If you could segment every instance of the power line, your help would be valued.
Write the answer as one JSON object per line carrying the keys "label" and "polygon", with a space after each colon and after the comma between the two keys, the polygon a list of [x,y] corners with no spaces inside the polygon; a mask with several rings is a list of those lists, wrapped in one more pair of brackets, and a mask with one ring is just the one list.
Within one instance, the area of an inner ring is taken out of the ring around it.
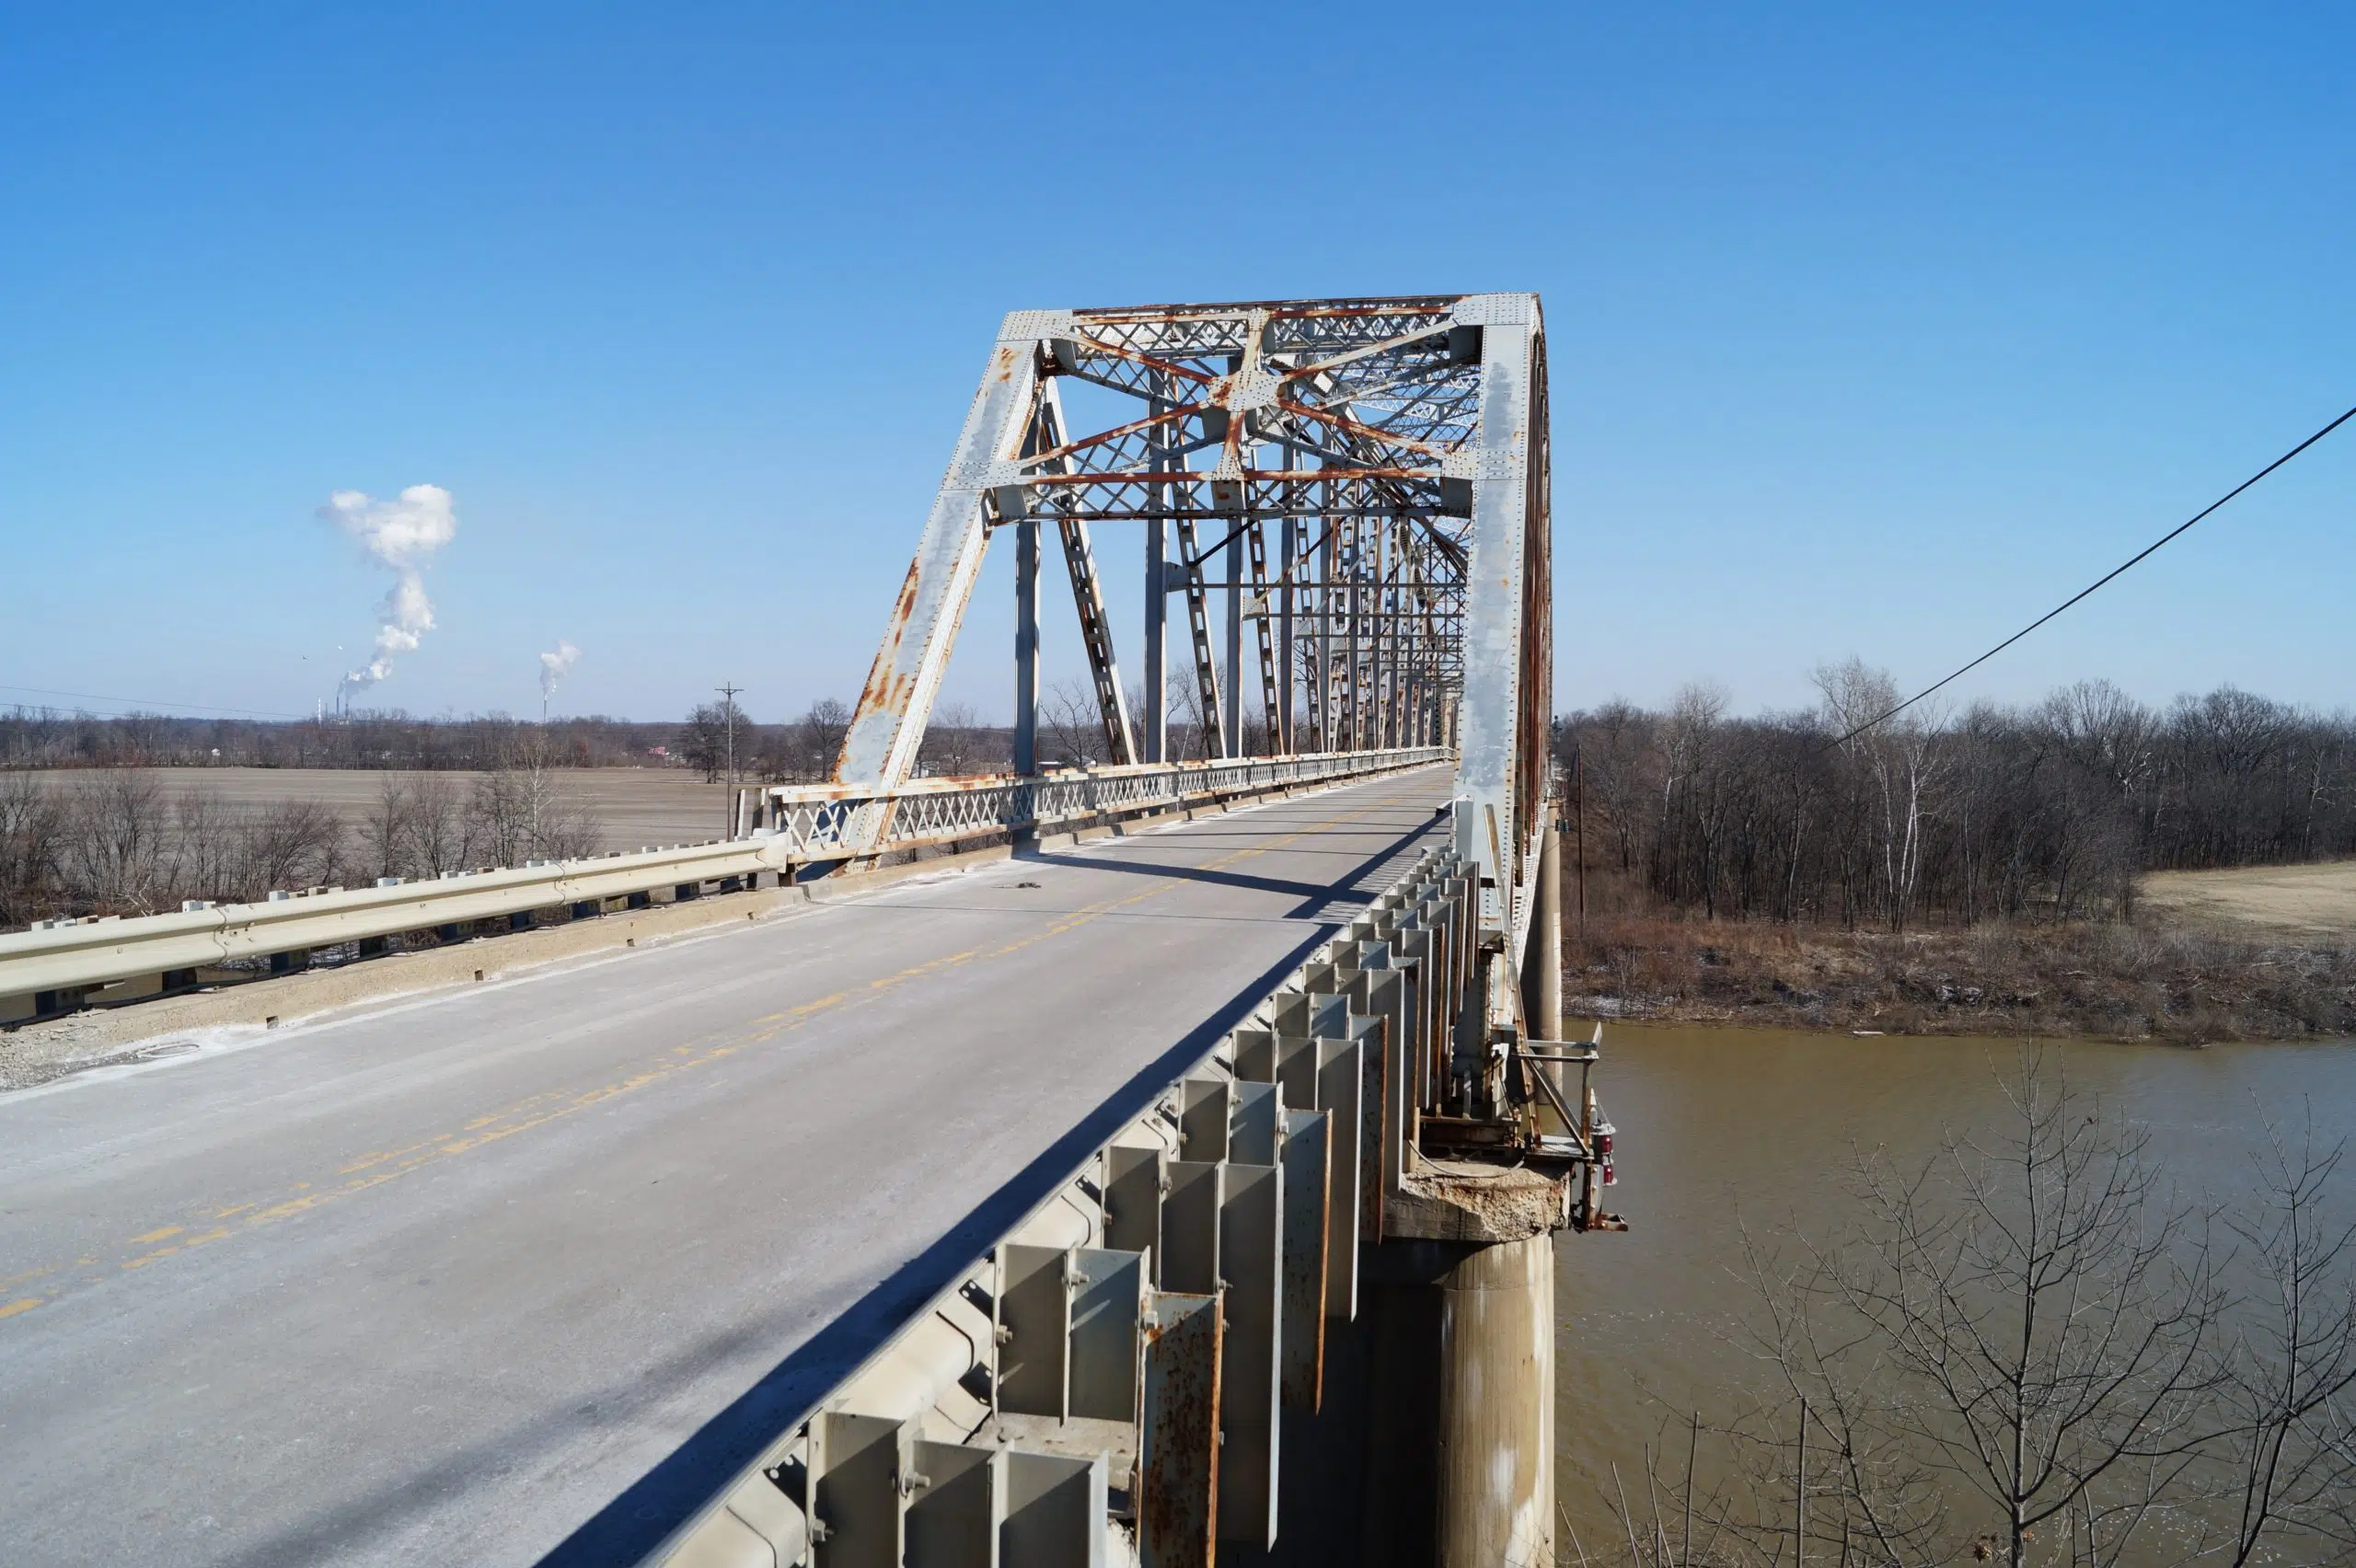
{"label": "power line", "polygon": [[2356,407],[2352,407],[2177,527],[2072,597],[1928,687],[1830,743],[1827,749],[1842,744],[1924,699],[2079,603],[2161,548],[2356,416]]}
{"label": "power line", "polygon": [[135,709],[173,709],[202,714],[221,714],[234,716],[302,721],[315,716],[266,710],[252,710],[232,708],[133,699],[98,694],[89,694],[27,687],[0,684],[0,691],[113,703]]}

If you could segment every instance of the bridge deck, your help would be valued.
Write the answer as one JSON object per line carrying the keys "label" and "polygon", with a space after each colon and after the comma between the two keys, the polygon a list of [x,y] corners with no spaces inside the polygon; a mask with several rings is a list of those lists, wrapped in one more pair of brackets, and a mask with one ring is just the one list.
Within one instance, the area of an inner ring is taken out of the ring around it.
{"label": "bridge deck", "polygon": [[1124,840],[903,887],[758,926],[283,1032],[260,1048],[0,1099],[0,1536],[11,1562],[210,1563],[615,1562],[641,1550],[1044,1193],[1398,869],[1449,787],[1437,768]]}

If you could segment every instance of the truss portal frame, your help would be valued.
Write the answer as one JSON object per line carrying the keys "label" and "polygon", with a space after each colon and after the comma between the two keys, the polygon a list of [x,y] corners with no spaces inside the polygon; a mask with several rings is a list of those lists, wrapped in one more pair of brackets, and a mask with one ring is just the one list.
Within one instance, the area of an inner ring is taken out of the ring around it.
{"label": "truss portal frame", "polygon": [[[835,778],[889,792],[907,781],[990,536],[1016,528],[1026,562],[1036,563],[1040,525],[1054,524],[1063,543],[1111,755],[1118,761],[1168,763],[1161,650],[1147,648],[1144,712],[1127,712],[1088,536],[1091,525],[1140,526],[1148,532],[1147,627],[1161,632],[1168,594],[1185,599],[1202,754],[1216,760],[1240,749],[1241,710],[1264,709],[1262,751],[1342,752],[1441,744],[1458,752],[1458,849],[1507,890],[1540,824],[1551,701],[1551,523],[1544,333],[1539,298],[1524,293],[1011,312],[1005,319],[848,732]],[[1090,432],[1068,424],[1060,381],[1089,382],[1135,402],[1135,416]],[[1018,755],[1035,762],[1034,714],[1035,681],[1018,681]],[[1035,582],[1026,567],[1018,659],[1036,660]],[[1208,594],[1227,594],[1227,670],[1218,670]],[[1241,618],[1258,618],[1256,683],[1239,668]],[[1282,530],[1282,549],[1269,571],[1268,531]]]}

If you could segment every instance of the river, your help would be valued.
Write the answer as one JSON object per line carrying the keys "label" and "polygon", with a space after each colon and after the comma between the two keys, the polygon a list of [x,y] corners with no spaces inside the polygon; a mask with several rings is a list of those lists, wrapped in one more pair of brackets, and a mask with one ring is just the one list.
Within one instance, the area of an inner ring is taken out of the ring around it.
{"label": "river", "polygon": [[[1671,1474],[1682,1468],[1684,1411],[1725,1408],[1727,1386],[1756,1371],[1726,1336],[1750,1297],[1741,1276],[1743,1228],[1756,1235],[1828,1234],[1846,1210],[1841,1177],[1855,1148],[1881,1146],[1904,1163],[1933,1156],[1948,1130],[2005,1130],[1998,1073],[2018,1070],[2020,1041],[1858,1037],[1747,1029],[1606,1024],[1598,1090],[1618,1132],[1618,1181],[1607,1205],[1629,1220],[1629,1232],[1558,1237],[1557,1495],[1593,1562],[1625,1560],[1611,1466],[1634,1489],[1666,1420],[1679,1424]],[[2065,1071],[2071,1086],[2151,1129],[2170,1177],[2184,1189],[2228,1199],[2252,1190],[2252,1159],[2268,1117],[2295,1133],[2311,1107],[2318,1134],[2356,1137],[2356,1043],[2177,1047],[2064,1042],[2045,1046],[2047,1065]],[[2356,1211],[2356,1165],[2340,1172],[2337,1204]]]}

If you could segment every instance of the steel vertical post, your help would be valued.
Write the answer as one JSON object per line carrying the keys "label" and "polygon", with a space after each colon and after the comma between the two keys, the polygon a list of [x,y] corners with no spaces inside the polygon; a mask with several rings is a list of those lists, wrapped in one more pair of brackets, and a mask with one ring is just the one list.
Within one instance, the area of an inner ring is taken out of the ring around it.
{"label": "steel vertical post", "polygon": [[1241,680],[1243,554],[1242,529],[1250,525],[1240,518],[1234,519],[1225,548],[1226,612],[1222,721],[1225,733],[1224,756],[1236,757],[1242,755],[1242,689]]}
{"label": "steel vertical post", "polygon": [[[1322,529],[1318,548],[1321,559],[1319,586],[1317,592],[1316,670],[1312,686],[1315,698],[1319,751],[1327,752],[1340,749],[1334,709],[1334,675],[1333,657],[1334,584],[1338,577],[1335,524],[1330,513],[1320,518]],[[1330,481],[1320,481],[1328,492],[1324,499],[1331,503]]]}
{"label": "steel vertical post", "polygon": [[[1288,515],[1282,520],[1280,531],[1280,597],[1278,649],[1280,735],[1276,738],[1276,750],[1281,755],[1295,754],[1293,683],[1296,677],[1295,585],[1294,579],[1298,540],[1298,520]],[[1291,449],[1285,450],[1285,467],[1289,473],[1294,460]]]}
{"label": "steel vertical post", "polygon": [[1017,525],[1015,682],[1013,766],[1016,774],[1030,775],[1040,771],[1037,752],[1037,684],[1039,666],[1038,605],[1039,565],[1039,524],[1034,517],[1025,516]]}
{"label": "steel vertical post", "polygon": [[1365,530],[1361,520],[1354,516],[1348,525],[1349,583],[1346,605],[1345,685],[1345,716],[1347,734],[1345,749],[1355,752],[1364,748],[1363,643],[1365,556]]}
{"label": "steel vertical post", "polygon": [[[1161,763],[1166,761],[1166,623],[1167,592],[1166,550],[1169,525],[1165,517],[1157,516],[1146,521],[1143,677],[1145,682],[1142,747],[1145,762]],[[1149,445],[1154,471],[1162,472],[1168,460],[1166,444],[1158,426]],[[1169,497],[1168,485],[1155,485],[1152,490],[1158,502],[1166,508]],[[1166,407],[1158,396],[1149,400],[1149,414],[1159,417]]]}

